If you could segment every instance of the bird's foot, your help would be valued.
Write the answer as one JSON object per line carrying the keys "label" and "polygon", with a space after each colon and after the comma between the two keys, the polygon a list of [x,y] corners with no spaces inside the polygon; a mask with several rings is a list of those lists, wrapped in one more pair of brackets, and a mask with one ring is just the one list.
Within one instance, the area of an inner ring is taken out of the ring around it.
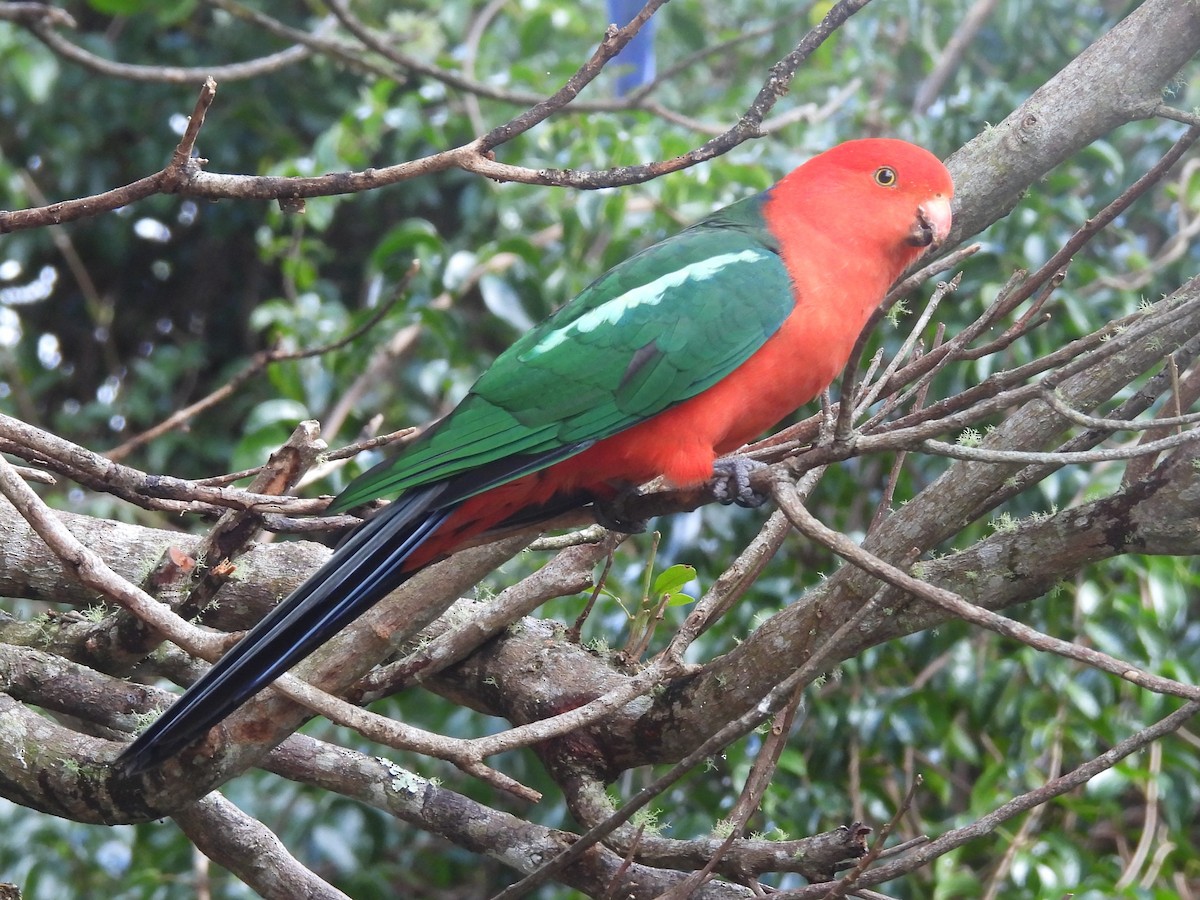
{"label": "bird's foot", "polygon": [[628,534],[643,534],[648,528],[648,520],[631,517],[628,511],[628,504],[631,499],[638,497],[640,493],[636,487],[624,489],[611,499],[593,501],[592,506],[594,516],[600,525],[613,531]]}
{"label": "bird's foot", "polygon": [[751,485],[751,478],[754,473],[768,468],[767,464],[744,456],[735,455],[717,459],[714,464],[714,477],[712,483],[712,491],[717,500],[724,505],[736,504],[746,508],[756,508],[763,505],[767,500],[769,495],[760,492]]}

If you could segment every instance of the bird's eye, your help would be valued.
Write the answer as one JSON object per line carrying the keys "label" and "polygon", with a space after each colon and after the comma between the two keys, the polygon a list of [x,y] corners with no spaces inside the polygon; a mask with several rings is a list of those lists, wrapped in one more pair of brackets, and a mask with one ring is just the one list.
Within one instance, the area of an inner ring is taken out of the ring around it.
{"label": "bird's eye", "polygon": [[895,185],[897,181],[897,176],[896,172],[892,167],[884,166],[877,169],[874,174],[874,179],[877,184],[883,187],[890,187]]}

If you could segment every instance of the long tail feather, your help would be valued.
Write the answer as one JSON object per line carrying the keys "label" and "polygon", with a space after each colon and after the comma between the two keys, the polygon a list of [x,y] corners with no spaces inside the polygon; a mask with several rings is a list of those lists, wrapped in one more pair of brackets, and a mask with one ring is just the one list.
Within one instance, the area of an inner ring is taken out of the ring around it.
{"label": "long tail feather", "polygon": [[131,775],[153,767],[202,737],[207,731],[406,580],[413,572],[404,570],[404,563],[438,528],[458,505],[437,503],[446,488],[445,482],[412,491],[360,526],[317,572],[283,601],[179,698],[170,708],[125,750],[116,763]]}

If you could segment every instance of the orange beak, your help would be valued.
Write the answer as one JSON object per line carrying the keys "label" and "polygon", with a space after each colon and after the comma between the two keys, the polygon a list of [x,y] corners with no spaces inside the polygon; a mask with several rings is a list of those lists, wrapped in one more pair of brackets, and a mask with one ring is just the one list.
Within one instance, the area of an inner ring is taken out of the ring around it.
{"label": "orange beak", "polygon": [[924,247],[936,246],[945,240],[951,230],[952,218],[950,199],[943,195],[939,195],[919,205],[910,235],[909,242],[915,246]]}

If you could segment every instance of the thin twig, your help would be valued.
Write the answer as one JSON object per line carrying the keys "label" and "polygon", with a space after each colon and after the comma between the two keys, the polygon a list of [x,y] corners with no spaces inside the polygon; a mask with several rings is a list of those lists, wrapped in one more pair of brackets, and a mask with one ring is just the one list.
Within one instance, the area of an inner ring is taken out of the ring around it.
{"label": "thin twig", "polygon": [[181,193],[186,185],[196,174],[205,161],[191,158],[199,130],[215,95],[216,83],[212,78],[205,78],[186,131],[176,146],[170,162],[166,167],[155,174],[101,194],[73,200],[62,201],[38,208],[15,211],[0,211],[0,234],[22,229],[41,227],[92,216],[121,208],[156,194]]}
{"label": "thin twig", "polygon": [[391,312],[404,296],[413,276],[419,271],[420,261],[414,260],[389,300],[383,303],[361,324],[347,333],[327,343],[314,347],[295,350],[273,349],[256,353],[246,365],[219,388],[189,405],[176,411],[160,422],[125,441],[105,454],[109,459],[120,460],[166,433],[183,426],[195,416],[216,406],[233,395],[244,385],[258,376],[273,364],[296,361],[321,356],[342,348],[368,333]]}
{"label": "thin twig", "polygon": [[710,756],[759,725],[784,705],[799,685],[808,684],[823,670],[840,642],[853,632],[875,607],[876,597],[865,603],[824,641],[792,674],[775,685],[757,705],[724,725],[670,769],[642,789],[606,820],[589,829],[567,850],[550,860],[518,882],[496,895],[492,900],[514,900],[525,895],[580,858],[595,845],[632,818],[640,810]]}
{"label": "thin twig", "polygon": [[[88,70],[107,77],[143,82],[183,84],[192,84],[210,77],[223,81],[246,80],[275,72],[309,58],[313,52],[309,46],[299,45],[253,60],[232,64],[195,67],[140,65],[118,62],[93,54],[63,37],[56,29],[60,25],[75,26],[73,21],[68,22],[50,15],[24,20],[23,24],[55,54]],[[24,4],[31,7],[42,4]]]}
{"label": "thin twig", "polygon": [[[890,380],[887,374],[879,380],[864,400],[857,404],[850,401],[858,391],[858,372],[861,356],[866,343],[878,325],[901,299],[931,276],[952,267],[981,249],[981,244],[972,244],[957,250],[928,264],[902,279],[890,289],[858,335],[840,379],[842,401],[839,405],[834,439],[839,442],[847,441],[853,429],[854,415],[873,404]],[[895,366],[911,352],[911,347],[943,297],[958,286],[962,276],[957,276],[948,283],[939,284],[901,351],[897,354],[888,370],[894,375]]]}
{"label": "thin twig", "polygon": [[999,0],[976,0],[964,16],[937,60],[932,70],[919,87],[913,102],[913,112],[921,116],[928,111],[964,58],[973,41],[977,38],[987,20],[998,4]]}
{"label": "thin twig", "polygon": [[775,484],[774,497],[797,530],[826,547],[846,561],[892,586],[935,604],[956,617],[1032,647],[1080,662],[1157,693],[1200,701],[1200,686],[1187,684],[1148,672],[1125,661],[1093,649],[1049,636],[1030,627],[972,603],[956,593],[921,580],[869,552],[849,538],[824,525],[796,498],[794,484],[780,477]]}
{"label": "thin twig", "polygon": [[1200,413],[1168,416],[1144,422],[1092,416],[1083,413],[1068,405],[1055,390],[1047,388],[1042,395],[1042,399],[1065,418],[1076,424],[1089,428],[1105,431],[1147,431],[1152,429],[1178,427],[1200,423]]}
{"label": "thin twig", "polygon": [[1171,168],[1200,138],[1200,122],[1188,128],[1156,163],[1115,199],[1089,220],[1067,240],[1057,252],[1006,299],[1005,312],[1012,310],[1031,297],[1045,283],[1061,272],[1079,250],[1085,246],[1164,176]]}
{"label": "thin twig", "polygon": [[901,819],[911,808],[917,793],[923,783],[921,775],[916,775],[911,781],[904,797],[891,818],[879,832],[867,853],[861,857],[851,871],[836,883],[821,900],[840,900],[848,894],[866,871],[880,856],[887,840]]}
{"label": "thin twig", "polygon": [[11,464],[0,455],[0,490],[50,549],[79,581],[129,610],[175,643],[194,655],[212,659],[219,655],[227,643],[223,636],[216,636],[187,622],[144,592],[115,573],[96,552],[79,541],[20,477]]}
{"label": "thin twig", "polygon": [[919,442],[919,448],[925,452],[935,455],[976,462],[1032,464],[1046,463],[1057,465],[1084,464],[1131,459],[1154,454],[1200,440],[1200,430],[1194,429],[1159,440],[1128,447],[1075,452],[1065,451],[1040,452],[1004,450],[948,444],[944,442],[928,439]]}
{"label": "thin twig", "polygon": [[[867,5],[871,0],[839,0],[791,52],[776,64],[752,103],[734,126],[688,152],[663,161],[598,170],[533,169],[496,161],[492,149],[567,105],[632,35],[631,26],[641,21],[641,14],[624,29],[618,29],[558,93],[493,131],[462,146],[391,166],[317,176],[257,176],[222,174],[202,171],[200,160],[191,160],[183,170],[172,167],[109,192],[34,209],[0,212],[0,233],[64,222],[110,211],[160,193],[174,193],[197,198],[271,199],[290,204],[307,197],[338,195],[368,190],[456,168],[498,180],[590,190],[641,183],[718,157],[748,140],[762,136],[763,119],[788,90],[797,70],[844,22]],[[341,0],[331,0],[331,7],[345,23],[357,22]],[[361,39],[380,44],[360,22]],[[646,9],[657,8],[664,0],[651,0]]]}
{"label": "thin twig", "polygon": [[[926,866],[933,860],[969,842],[992,833],[1007,821],[1082,786],[1131,755],[1176,731],[1200,712],[1200,701],[1192,700],[1157,722],[1121,741],[1110,749],[1061,776],[1050,779],[1041,786],[1016,797],[967,825],[947,832],[937,838],[922,845],[900,859],[864,874],[860,882],[871,885],[884,883]],[[825,895],[832,884],[816,884],[774,894],[772,900],[817,900]]]}

